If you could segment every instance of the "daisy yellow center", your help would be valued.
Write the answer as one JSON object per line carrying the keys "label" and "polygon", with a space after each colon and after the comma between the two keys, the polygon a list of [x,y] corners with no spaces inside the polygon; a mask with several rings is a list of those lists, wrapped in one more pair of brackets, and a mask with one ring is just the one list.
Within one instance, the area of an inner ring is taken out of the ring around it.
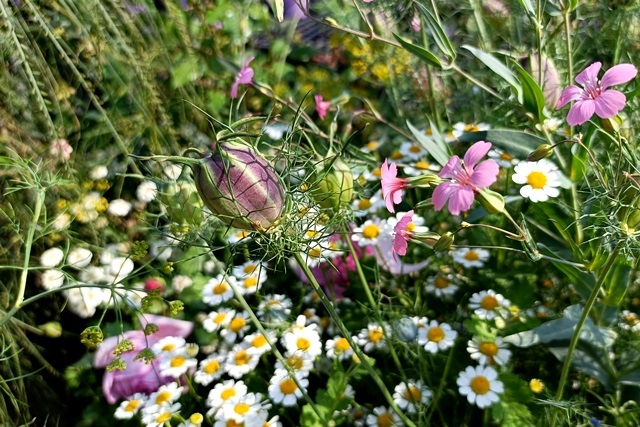
{"label": "daisy yellow center", "polygon": [[494,310],[499,305],[497,299],[490,295],[486,295],[488,296],[483,297],[481,301],[480,302],[480,306],[484,309],[490,311],[490,310]]}
{"label": "daisy yellow center", "polygon": [[392,160],[399,160],[403,158],[403,154],[398,151],[394,151],[390,156]]}
{"label": "daisy yellow center", "polygon": [[407,401],[412,402],[420,402],[421,398],[421,392],[417,387],[413,386],[409,386],[407,390],[404,393],[404,397]]}
{"label": "daisy yellow center", "polygon": [[245,231],[241,231],[235,234],[235,235],[238,239],[242,239],[248,236],[249,234],[249,233]]}
{"label": "daisy yellow center", "polygon": [[378,142],[376,141],[371,141],[365,145],[368,150],[376,150],[378,147]]}
{"label": "daisy yellow center", "polygon": [[412,153],[420,153],[422,151],[420,146],[416,145],[411,145],[408,151]]}
{"label": "daisy yellow center", "polygon": [[346,351],[350,348],[348,341],[344,338],[339,338],[335,343],[335,349],[342,353]]}
{"label": "daisy yellow center", "polygon": [[246,320],[243,318],[234,318],[231,322],[229,327],[232,331],[236,333],[240,331],[242,328],[246,326]]}
{"label": "daisy yellow center", "polygon": [[528,175],[527,179],[527,183],[534,189],[543,189],[547,182],[547,176],[542,172],[537,171],[533,171]]}
{"label": "daisy yellow center", "polygon": [[126,412],[130,412],[134,411],[140,406],[141,402],[140,400],[135,399],[127,402],[127,404],[124,409]]}
{"label": "daisy yellow center", "polygon": [[371,342],[376,343],[380,342],[383,338],[383,331],[380,329],[376,329],[374,330],[370,330],[368,333],[368,337]]}
{"label": "daisy yellow center", "polygon": [[235,364],[239,366],[247,364],[250,361],[251,357],[245,350],[241,350],[236,353],[235,358]]}
{"label": "daisy yellow center", "polygon": [[439,289],[444,289],[450,286],[450,281],[447,279],[441,276],[440,276],[435,279],[434,286]]}
{"label": "daisy yellow center", "polygon": [[305,234],[307,238],[311,238],[309,239],[316,237],[319,233],[317,231],[313,230],[308,230]]}
{"label": "daisy yellow center", "polygon": [[183,356],[177,356],[173,358],[172,359],[170,363],[171,367],[175,368],[180,367],[185,364],[186,358]]}
{"label": "daisy yellow center", "polygon": [[288,359],[287,360],[287,365],[291,368],[295,370],[299,370],[302,369],[303,365],[303,359],[297,356],[293,356]]}
{"label": "daisy yellow center", "polygon": [[164,352],[172,351],[176,347],[175,344],[171,343],[165,345],[160,349]]}
{"label": "daisy yellow center", "polygon": [[530,388],[533,393],[541,393],[544,389],[544,384],[541,380],[533,378],[529,383]]}
{"label": "daisy yellow center", "polygon": [[376,422],[377,427],[390,427],[394,425],[395,425],[394,419],[393,419],[392,415],[387,412],[381,414],[377,417]]}
{"label": "daisy yellow center", "polygon": [[246,274],[251,274],[256,270],[257,266],[252,264],[248,265],[247,265],[243,268],[243,272]]}
{"label": "daisy yellow center", "polygon": [[164,412],[157,416],[156,421],[157,423],[161,425],[170,420],[172,415],[170,412]]}
{"label": "daisy yellow center", "polygon": [[317,247],[316,247],[309,249],[308,255],[313,258],[320,258],[321,254],[321,249]]}
{"label": "daisy yellow center", "polygon": [[380,178],[382,174],[381,170],[380,168],[376,168],[372,170],[372,175],[377,177]]}
{"label": "daisy yellow center", "polygon": [[226,314],[222,313],[218,314],[217,314],[213,320],[214,323],[219,324],[223,323],[226,318]]}
{"label": "daisy yellow center", "polygon": [[373,239],[377,237],[379,235],[380,231],[378,226],[374,224],[369,224],[365,226],[364,225],[362,232],[364,237],[368,239]]}
{"label": "daisy yellow center", "polygon": [[637,324],[639,321],[639,319],[635,316],[630,314],[625,316],[625,320],[628,324],[633,325]]}
{"label": "daisy yellow center", "polygon": [[425,129],[424,133],[427,135],[433,135],[433,130],[430,128],[426,128],[428,129]]}
{"label": "daisy yellow center", "polygon": [[253,276],[246,279],[245,279],[244,283],[244,287],[247,288],[251,288],[257,285],[258,279],[257,277]]}
{"label": "daisy yellow center", "polygon": [[423,161],[417,161],[415,165],[416,169],[423,170],[428,170],[430,166],[430,163]]}
{"label": "daisy yellow center", "polygon": [[204,420],[204,418],[202,414],[198,413],[194,413],[189,417],[189,421],[194,424],[202,424]]}
{"label": "daisy yellow center", "polygon": [[234,407],[234,411],[238,414],[244,415],[245,414],[250,411],[250,407],[248,404],[244,403],[237,403]]}
{"label": "daisy yellow center", "polygon": [[513,158],[512,156],[504,152],[500,154],[500,159],[505,161],[509,161],[513,160]]}
{"label": "daisy yellow center", "polygon": [[358,209],[360,210],[364,210],[369,209],[372,205],[370,199],[362,199],[358,201]]}
{"label": "daisy yellow center", "polygon": [[482,376],[477,376],[471,380],[470,384],[470,388],[478,395],[484,395],[489,391],[490,387],[490,382],[486,377]]}
{"label": "daisy yellow center", "polygon": [[464,128],[464,132],[475,132],[479,131],[479,127],[473,124],[466,124]]}
{"label": "daisy yellow center", "polygon": [[497,355],[499,350],[498,346],[495,343],[491,342],[481,342],[479,345],[479,351],[484,355],[489,357],[493,357]]}
{"label": "daisy yellow center", "polygon": [[297,389],[297,386],[294,380],[290,378],[286,379],[280,383],[280,389],[283,394],[288,395],[294,394]]}
{"label": "daisy yellow center", "polygon": [[445,337],[445,333],[442,328],[435,326],[437,327],[434,327],[430,328],[427,334],[429,340],[436,343],[442,341]]}
{"label": "daisy yellow center", "polygon": [[210,360],[204,367],[204,372],[208,374],[213,374],[217,372],[220,368],[220,364],[219,361],[215,360]]}
{"label": "daisy yellow center", "polygon": [[264,335],[257,335],[252,341],[252,346],[258,348],[263,346],[267,344],[267,340]]}
{"label": "daisy yellow center", "polygon": [[311,345],[311,343],[308,339],[301,337],[297,339],[296,344],[297,348],[300,350],[305,351],[309,349]]}
{"label": "daisy yellow center", "polygon": [[478,253],[472,250],[469,250],[471,251],[466,252],[464,256],[465,259],[469,261],[475,261],[479,259],[479,257]]}
{"label": "daisy yellow center", "polygon": [[164,390],[164,391],[158,393],[156,397],[155,402],[158,406],[165,403],[169,401],[171,397],[171,393],[168,391]]}
{"label": "daisy yellow center", "polygon": [[225,282],[221,282],[213,287],[213,293],[217,295],[220,295],[226,292],[228,288],[228,284]]}
{"label": "daisy yellow center", "polygon": [[236,392],[234,388],[228,388],[224,390],[223,390],[221,394],[221,399],[225,401],[229,400],[230,399],[235,396],[236,396]]}
{"label": "daisy yellow center", "polygon": [[226,421],[225,427],[244,427],[244,423],[238,423],[234,421],[236,420],[231,419]]}

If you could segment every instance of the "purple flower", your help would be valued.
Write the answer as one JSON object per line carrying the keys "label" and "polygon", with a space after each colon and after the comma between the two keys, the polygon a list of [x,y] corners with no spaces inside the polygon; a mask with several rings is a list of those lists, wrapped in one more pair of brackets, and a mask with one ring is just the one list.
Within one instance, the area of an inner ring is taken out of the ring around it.
{"label": "purple flower", "polygon": [[253,78],[254,74],[254,70],[249,66],[250,62],[255,58],[251,57],[244,63],[241,69],[237,75],[230,92],[231,99],[235,99],[237,96],[238,86],[241,84],[245,85],[250,84]]}
{"label": "purple flower", "polygon": [[620,64],[613,67],[604,73],[602,80],[598,80],[597,76],[601,66],[601,62],[596,62],[587,67],[574,80],[583,87],[571,85],[563,91],[555,109],[559,109],[572,101],[576,101],[570,109],[567,118],[567,123],[572,126],[582,124],[589,120],[594,113],[601,118],[606,119],[614,117],[625,106],[626,98],[624,94],[616,90],[607,89],[608,87],[628,82],[637,76],[637,69],[631,64]]}
{"label": "purple flower", "polygon": [[493,144],[483,141],[478,141],[466,152],[462,161],[457,155],[452,157],[439,173],[439,177],[450,180],[441,183],[435,188],[432,198],[433,204],[436,211],[440,211],[448,200],[448,210],[453,215],[458,215],[462,212],[469,210],[475,198],[475,194],[482,188],[488,187],[496,181],[499,170],[498,162],[490,159],[477,164],[479,160],[487,154]]}
{"label": "purple flower", "polygon": [[394,241],[392,249],[395,261],[398,262],[397,255],[403,256],[406,255],[408,245],[407,241],[411,236],[411,231],[407,230],[412,221],[414,212],[412,209],[402,216],[402,218],[398,221],[394,227]]}
{"label": "purple flower", "polygon": [[327,113],[327,112],[331,105],[331,101],[324,101],[322,96],[320,95],[315,95],[314,98],[316,106],[316,111],[320,119],[323,120]]}
{"label": "purple flower", "polygon": [[138,353],[145,348],[150,347],[161,339],[168,336],[178,336],[185,337],[190,334],[193,328],[193,322],[174,319],[168,317],[145,314],[141,319],[143,324],[152,323],[159,327],[158,331],[148,336],[141,330],[128,331],[119,337],[114,336],[106,339],[99,346],[94,356],[93,364],[95,368],[103,368],[110,364],[115,358],[114,351],[118,343],[123,339],[129,339],[135,346],[134,350],[122,353],[120,357],[127,365],[126,370],[105,371],[103,378],[103,392],[107,401],[111,404],[115,403],[118,399],[128,397],[138,392],[149,393],[156,391],[162,385],[174,381],[173,377],[161,377],[158,371],[157,360],[147,365],[143,360],[133,361]]}

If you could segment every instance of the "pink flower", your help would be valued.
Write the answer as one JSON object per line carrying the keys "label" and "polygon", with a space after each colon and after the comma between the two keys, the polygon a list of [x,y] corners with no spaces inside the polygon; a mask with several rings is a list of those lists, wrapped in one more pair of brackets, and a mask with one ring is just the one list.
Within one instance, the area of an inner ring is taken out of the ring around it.
{"label": "pink flower", "polygon": [[69,143],[64,139],[57,139],[51,141],[50,149],[49,150],[49,154],[53,157],[62,160],[69,160],[73,149]]}
{"label": "pink flower", "polygon": [[395,212],[393,204],[399,204],[402,200],[402,190],[407,189],[407,179],[403,178],[397,178],[397,167],[395,163],[387,164],[386,158],[381,168],[381,181],[383,197],[386,203],[386,207],[391,213]]}
{"label": "pink flower", "polygon": [[495,182],[499,171],[498,162],[488,159],[477,164],[479,160],[487,154],[493,144],[488,142],[478,141],[468,149],[462,162],[457,155],[451,158],[439,173],[439,177],[450,180],[439,184],[434,191],[432,198],[433,204],[436,211],[440,211],[448,200],[448,210],[453,215],[469,210],[475,198],[475,194],[480,189],[489,186]]}
{"label": "pink flower", "polygon": [[238,86],[241,84],[245,85],[250,84],[253,78],[254,74],[254,70],[249,66],[250,62],[255,58],[251,57],[244,63],[241,69],[237,75],[235,80],[231,88],[231,92],[230,93],[231,99],[235,99],[237,96]]}
{"label": "pink flower", "polygon": [[571,85],[563,91],[555,109],[559,109],[572,101],[576,101],[570,109],[567,118],[567,123],[572,126],[582,124],[589,120],[594,113],[601,118],[606,119],[614,117],[625,106],[626,98],[624,94],[616,90],[607,90],[608,87],[628,82],[637,76],[637,69],[631,64],[620,64],[613,67],[604,73],[602,80],[598,80],[597,76],[601,66],[601,62],[596,62],[587,67],[575,79],[582,87]]}
{"label": "pink flower", "polygon": [[394,227],[394,241],[392,249],[395,261],[398,262],[397,255],[403,256],[406,255],[408,244],[407,240],[411,237],[411,232],[407,229],[413,218],[414,211],[410,210],[401,217]]}
{"label": "pink flower", "polygon": [[314,98],[316,105],[316,111],[320,119],[323,120],[327,113],[327,112],[331,105],[331,101],[323,101],[323,97],[320,95],[315,95]]}

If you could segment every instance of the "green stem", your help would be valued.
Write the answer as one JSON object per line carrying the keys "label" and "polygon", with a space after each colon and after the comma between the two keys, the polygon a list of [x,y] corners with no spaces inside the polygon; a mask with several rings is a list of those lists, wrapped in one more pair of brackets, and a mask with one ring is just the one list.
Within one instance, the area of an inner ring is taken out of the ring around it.
{"label": "green stem", "polygon": [[340,330],[343,336],[347,341],[356,355],[380,390],[383,396],[391,407],[408,427],[417,427],[397,405],[388,390],[380,376],[369,362],[366,356],[354,341],[350,332],[345,326],[332,304],[322,289],[302,257],[301,254],[296,252],[294,257],[308,279],[315,292],[317,293],[323,305]]}
{"label": "green stem", "polygon": [[556,393],[555,399],[557,402],[561,401],[565,385],[567,380],[573,353],[577,345],[580,335],[581,330],[594,304],[608,274],[615,261],[620,250],[620,246],[618,244],[609,255],[603,267],[583,310],[580,318],[577,323],[567,351],[567,354],[563,363],[560,379]]}

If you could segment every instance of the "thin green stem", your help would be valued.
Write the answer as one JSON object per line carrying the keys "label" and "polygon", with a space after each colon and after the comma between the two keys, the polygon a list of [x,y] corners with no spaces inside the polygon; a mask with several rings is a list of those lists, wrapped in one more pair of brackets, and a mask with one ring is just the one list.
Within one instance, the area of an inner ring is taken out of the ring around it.
{"label": "thin green stem", "polygon": [[369,362],[366,356],[354,341],[350,332],[345,326],[332,304],[322,289],[304,260],[300,253],[295,253],[294,257],[308,279],[314,290],[318,295],[323,305],[340,330],[343,336],[347,341],[356,355],[380,390],[383,396],[391,407],[407,426],[412,427],[417,427],[397,405],[380,376]]}
{"label": "thin green stem", "polygon": [[33,214],[33,217],[28,230],[25,245],[25,251],[22,270],[20,278],[18,293],[14,306],[15,309],[19,309],[24,300],[24,295],[25,293],[31,253],[35,231],[38,226],[40,217],[45,200],[46,193],[44,189],[40,189],[37,193]]}
{"label": "thin green stem", "polygon": [[559,383],[555,398],[557,402],[561,401],[565,385],[567,380],[573,354],[579,339],[581,330],[594,304],[608,274],[614,264],[620,249],[620,245],[617,245],[611,252],[601,270],[598,278],[582,312],[581,316],[577,323],[564,360]]}

